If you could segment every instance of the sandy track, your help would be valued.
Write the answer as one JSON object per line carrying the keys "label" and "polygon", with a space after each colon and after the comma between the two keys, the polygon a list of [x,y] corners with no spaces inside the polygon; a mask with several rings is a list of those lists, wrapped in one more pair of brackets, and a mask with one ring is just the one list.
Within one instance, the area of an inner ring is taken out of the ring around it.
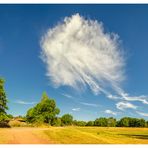
{"label": "sandy track", "polygon": [[[12,128],[10,129],[6,129],[9,131],[6,133],[9,133],[9,136],[8,134],[6,135],[8,140],[8,144],[48,144],[52,143],[52,142],[48,140],[44,137],[43,130],[42,128],[42,133],[40,128],[36,129],[38,128]],[[46,130],[45,128],[44,130]]]}

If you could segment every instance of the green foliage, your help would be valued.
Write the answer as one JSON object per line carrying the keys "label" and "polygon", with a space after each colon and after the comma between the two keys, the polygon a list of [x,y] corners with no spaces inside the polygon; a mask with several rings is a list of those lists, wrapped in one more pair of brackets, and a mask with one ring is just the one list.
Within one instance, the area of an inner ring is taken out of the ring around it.
{"label": "green foliage", "polygon": [[6,94],[4,88],[4,81],[5,83],[4,79],[0,78],[0,113],[5,113],[6,115],[6,110],[8,109],[7,105],[7,101]]}
{"label": "green foliage", "polygon": [[111,117],[107,119],[107,126],[110,127],[115,127],[116,125],[116,119],[112,117]]}
{"label": "green foliage", "polygon": [[28,122],[32,123],[36,122],[34,123],[45,123],[52,124],[52,122],[54,119],[55,117],[56,119],[56,115],[58,115],[60,111],[56,106],[56,104],[55,100],[49,98],[46,93],[43,93],[43,95],[41,99],[41,102],[39,103],[34,107],[29,109],[27,112],[26,118]]}
{"label": "green foliage", "polygon": [[143,119],[133,118],[129,117],[125,117],[123,118],[122,118],[118,121],[117,126],[122,127],[145,127],[146,125],[146,121]]}
{"label": "green foliage", "polygon": [[61,119],[62,125],[72,125],[73,121],[73,116],[69,114],[66,114],[62,116]]}
{"label": "green foliage", "polygon": [[54,126],[61,126],[61,119],[57,117],[58,118],[54,118],[51,125]]}
{"label": "green foliage", "polygon": [[120,127],[129,127],[129,117],[125,117],[123,118],[122,118],[118,121],[117,126]]}
{"label": "green foliage", "polygon": [[74,125],[79,126],[86,126],[87,122],[83,121],[76,121],[76,119],[74,123],[73,121]]}
{"label": "green foliage", "polygon": [[7,116],[9,119],[13,119],[13,115],[9,114],[7,114]]}
{"label": "green foliage", "polygon": [[98,118],[94,121],[94,125],[97,126],[106,127],[108,124],[108,122],[106,118],[100,117],[102,118]]}
{"label": "green foliage", "polygon": [[9,120],[8,116],[4,113],[2,111],[0,114],[0,122],[4,121]]}
{"label": "green foliage", "polygon": [[8,125],[8,121],[9,119],[6,113],[7,108],[8,109],[7,105],[7,101],[6,94],[4,88],[4,81],[5,83],[4,79],[0,78],[0,127],[10,127]]}
{"label": "green foliage", "polygon": [[145,127],[148,127],[148,121],[146,121]]}
{"label": "green foliage", "polygon": [[86,125],[87,126],[94,126],[94,121],[88,121]]}

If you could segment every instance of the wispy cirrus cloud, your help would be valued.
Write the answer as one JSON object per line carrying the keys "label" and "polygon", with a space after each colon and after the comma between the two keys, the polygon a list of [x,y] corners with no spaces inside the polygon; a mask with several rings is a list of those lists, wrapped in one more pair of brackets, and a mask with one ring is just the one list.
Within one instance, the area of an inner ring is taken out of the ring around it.
{"label": "wispy cirrus cloud", "polygon": [[148,117],[148,113],[146,113],[137,111],[135,112],[142,116]]}
{"label": "wispy cirrus cloud", "polygon": [[62,95],[68,98],[74,98],[70,95],[65,93],[62,93]]}
{"label": "wispy cirrus cloud", "polygon": [[80,104],[87,106],[95,107],[99,107],[99,105],[97,104],[90,103],[84,102],[80,102]]}
{"label": "wispy cirrus cloud", "polygon": [[124,78],[123,72],[124,60],[121,49],[119,47],[118,35],[113,33],[107,33],[104,31],[103,24],[94,20],[87,20],[83,17],[78,14],[76,14],[69,17],[65,17],[64,21],[53,28],[51,28],[47,31],[46,35],[42,37],[41,45],[42,49],[42,60],[46,63],[47,67],[47,75],[51,80],[56,87],[64,85],[70,86],[76,89],[84,88],[87,86],[89,86],[93,93],[98,94],[99,92],[103,92],[103,87],[104,89],[106,83],[110,85],[120,83]]}
{"label": "wispy cirrus cloud", "polygon": [[105,112],[106,114],[117,115],[117,112],[115,112],[111,110],[105,110]]}
{"label": "wispy cirrus cloud", "polygon": [[73,108],[72,111],[80,111],[80,108]]}
{"label": "wispy cirrus cloud", "polygon": [[118,102],[116,105],[116,106],[118,109],[124,111],[122,110],[129,109],[137,109],[137,105],[136,107],[135,105],[128,102]]}
{"label": "wispy cirrus cloud", "polygon": [[36,102],[28,102],[20,100],[16,100],[18,101],[15,101],[15,103],[25,105],[29,105],[36,104]]}
{"label": "wispy cirrus cloud", "polygon": [[[122,89],[121,84],[124,79],[125,81],[125,60],[124,53],[121,46],[118,34],[107,32],[104,30],[103,23],[96,20],[87,19],[82,16],[75,14],[70,17],[65,17],[64,20],[52,28],[49,28],[46,34],[42,36],[41,43],[41,56],[42,60],[46,63],[47,75],[52,82],[55,87],[65,86],[69,86],[81,91],[88,87],[89,87],[92,92],[97,95],[102,92],[106,97],[113,100],[127,101],[129,102],[118,102],[117,107],[118,109],[123,110],[127,108],[135,109],[137,107],[133,104],[129,103],[131,101],[139,101],[144,104],[148,104],[148,97],[144,95],[138,96],[132,96],[127,93]],[[116,95],[111,95],[113,91]],[[70,98],[70,96],[66,96]]]}

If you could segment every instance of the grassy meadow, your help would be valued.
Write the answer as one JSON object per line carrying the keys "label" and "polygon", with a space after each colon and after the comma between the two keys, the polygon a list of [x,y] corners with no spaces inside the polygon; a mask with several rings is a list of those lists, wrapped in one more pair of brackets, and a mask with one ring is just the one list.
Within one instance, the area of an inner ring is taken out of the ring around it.
{"label": "grassy meadow", "polygon": [[32,144],[38,143],[43,144],[148,144],[148,128],[122,128],[124,127],[119,128],[115,127],[76,127],[71,126],[67,127],[51,127],[47,128],[23,127],[25,128],[20,127],[14,128],[0,129],[0,143],[7,144],[27,144],[25,143]]}

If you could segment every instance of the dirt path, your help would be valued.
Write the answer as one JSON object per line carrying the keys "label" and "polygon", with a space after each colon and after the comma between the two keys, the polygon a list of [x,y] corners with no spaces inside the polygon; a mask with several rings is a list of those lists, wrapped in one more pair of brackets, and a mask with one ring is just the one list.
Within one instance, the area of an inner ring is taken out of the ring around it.
{"label": "dirt path", "polygon": [[41,129],[37,128],[39,129],[29,128],[11,128],[13,129],[9,129],[8,128],[9,132],[8,131],[9,135],[7,135],[8,140],[9,138],[8,143],[11,144],[47,144],[52,143],[52,142],[48,140],[44,137],[43,130],[43,128],[41,133]]}

